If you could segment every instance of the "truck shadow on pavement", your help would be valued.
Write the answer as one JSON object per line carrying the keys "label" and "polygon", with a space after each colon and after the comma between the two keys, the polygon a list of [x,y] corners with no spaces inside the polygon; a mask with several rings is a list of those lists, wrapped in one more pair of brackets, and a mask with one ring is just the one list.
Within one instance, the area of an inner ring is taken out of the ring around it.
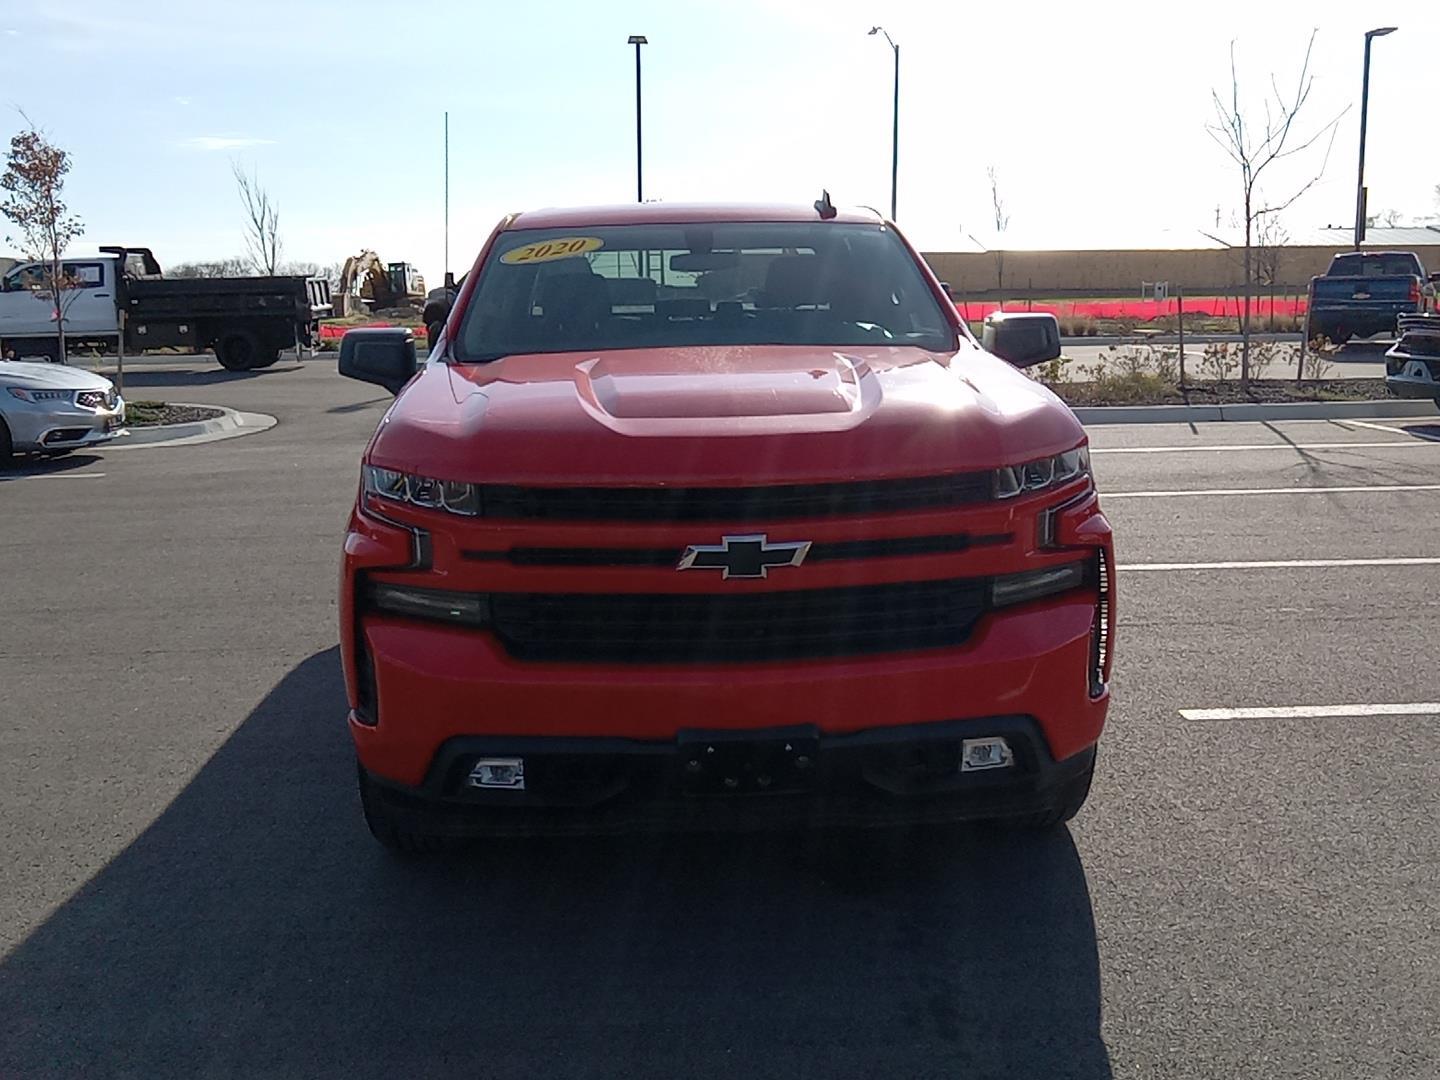
{"label": "truck shadow on pavement", "polygon": [[337,655],[333,648],[301,663],[277,685],[152,825],[51,916],[0,967],[0,1076],[288,1075],[550,1077],[1109,1077],[1110,1067],[1101,1035],[1097,946],[1085,874],[1067,831],[1035,836],[976,830],[902,834],[598,840],[488,845],[446,860],[402,861],[387,855],[365,835],[356,800]]}
{"label": "truck shadow on pavement", "polygon": [[95,464],[103,460],[101,456],[91,453],[81,452],[57,457],[27,456],[15,459],[10,463],[0,467],[0,482],[27,477],[53,475],[69,472]]}
{"label": "truck shadow on pavement", "polygon": [[[273,367],[246,371],[230,371],[217,366],[200,368],[174,367],[161,370],[125,371],[124,382],[127,397],[133,397],[132,388],[162,386],[168,388],[178,386],[202,386],[222,384],[272,376],[277,376],[301,370],[294,362]],[[115,379],[114,368],[100,372],[109,378]]]}

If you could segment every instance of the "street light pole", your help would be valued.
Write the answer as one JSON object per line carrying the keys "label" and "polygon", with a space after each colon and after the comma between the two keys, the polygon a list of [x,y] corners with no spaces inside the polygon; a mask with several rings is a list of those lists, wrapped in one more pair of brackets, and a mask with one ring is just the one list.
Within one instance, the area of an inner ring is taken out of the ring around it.
{"label": "street light pole", "polygon": [[631,35],[627,42],[635,47],[636,141],[637,169],[637,202],[643,202],[643,164],[642,139],[641,48],[649,42],[644,35]]}
{"label": "street light pole", "polygon": [[1360,121],[1356,210],[1354,233],[1354,249],[1360,250],[1365,236],[1366,222],[1366,195],[1364,181],[1364,173],[1371,46],[1372,39],[1392,34],[1397,28],[1392,26],[1373,29],[1365,33]]}
{"label": "street light pole", "polygon": [[892,154],[890,218],[893,222],[896,218],[898,175],[899,93],[900,53],[898,46],[883,27],[875,26],[868,33],[871,37],[877,33],[882,34],[893,50],[894,58],[894,81],[892,127]]}

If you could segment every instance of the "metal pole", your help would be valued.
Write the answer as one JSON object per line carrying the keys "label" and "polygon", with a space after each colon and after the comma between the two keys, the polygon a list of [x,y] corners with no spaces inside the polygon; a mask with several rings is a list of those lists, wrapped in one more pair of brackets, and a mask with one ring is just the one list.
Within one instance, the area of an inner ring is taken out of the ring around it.
{"label": "metal pole", "polygon": [[1178,345],[1179,349],[1178,362],[1179,388],[1184,389],[1186,385],[1185,366],[1184,308],[1183,286],[1177,288],[1177,313]]}
{"label": "metal pole", "polygon": [[1365,213],[1364,172],[1368,104],[1368,92],[1372,35],[1368,33],[1365,35],[1359,141],[1358,169],[1356,199],[1356,211],[1354,233],[1354,249],[1360,250],[1365,234]]}
{"label": "metal pole", "polygon": [[898,45],[892,42],[895,66],[894,83],[892,137],[892,185],[890,215],[892,221],[896,220],[897,212],[899,105],[900,51]]}
{"label": "metal pole", "polygon": [[448,140],[448,109],[444,114],[444,267],[444,282],[448,285],[450,268],[449,259],[449,163]]}
{"label": "metal pole", "polygon": [[643,202],[643,152],[642,129],[642,83],[641,48],[644,40],[633,40],[635,47],[635,77],[636,109],[637,203]]}

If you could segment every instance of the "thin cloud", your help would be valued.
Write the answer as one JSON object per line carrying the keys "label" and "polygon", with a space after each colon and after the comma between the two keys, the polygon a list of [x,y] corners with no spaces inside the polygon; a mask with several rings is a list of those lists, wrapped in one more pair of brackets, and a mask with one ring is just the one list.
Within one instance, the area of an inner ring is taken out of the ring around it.
{"label": "thin cloud", "polygon": [[177,104],[183,106],[189,106],[191,103],[191,99],[183,96],[177,96],[172,99]]}
{"label": "thin cloud", "polygon": [[274,140],[253,137],[204,135],[192,137],[183,141],[181,145],[188,148],[204,151],[225,151],[272,144]]}

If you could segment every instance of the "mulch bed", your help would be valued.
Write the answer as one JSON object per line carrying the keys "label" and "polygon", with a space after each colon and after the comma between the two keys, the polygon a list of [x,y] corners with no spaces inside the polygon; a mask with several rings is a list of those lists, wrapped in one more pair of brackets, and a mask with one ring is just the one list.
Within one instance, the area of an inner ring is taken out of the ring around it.
{"label": "mulch bed", "polygon": [[145,427],[187,423],[215,418],[223,415],[222,409],[185,405],[177,405],[154,401],[127,402],[125,423],[127,427]]}
{"label": "mulch bed", "polygon": [[1126,393],[1116,394],[1115,388],[1087,382],[1062,382],[1049,387],[1071,406],[1150,405],[1202,405],[1372,400],[1392,398],[1383,379],[1371,379],[1337,379],[1297,382],[1283,379],[1252,380],[1248,391],[1242,391],[1238,382],[1193,384],[1183,389],[1169,385],[1126,386]]}

